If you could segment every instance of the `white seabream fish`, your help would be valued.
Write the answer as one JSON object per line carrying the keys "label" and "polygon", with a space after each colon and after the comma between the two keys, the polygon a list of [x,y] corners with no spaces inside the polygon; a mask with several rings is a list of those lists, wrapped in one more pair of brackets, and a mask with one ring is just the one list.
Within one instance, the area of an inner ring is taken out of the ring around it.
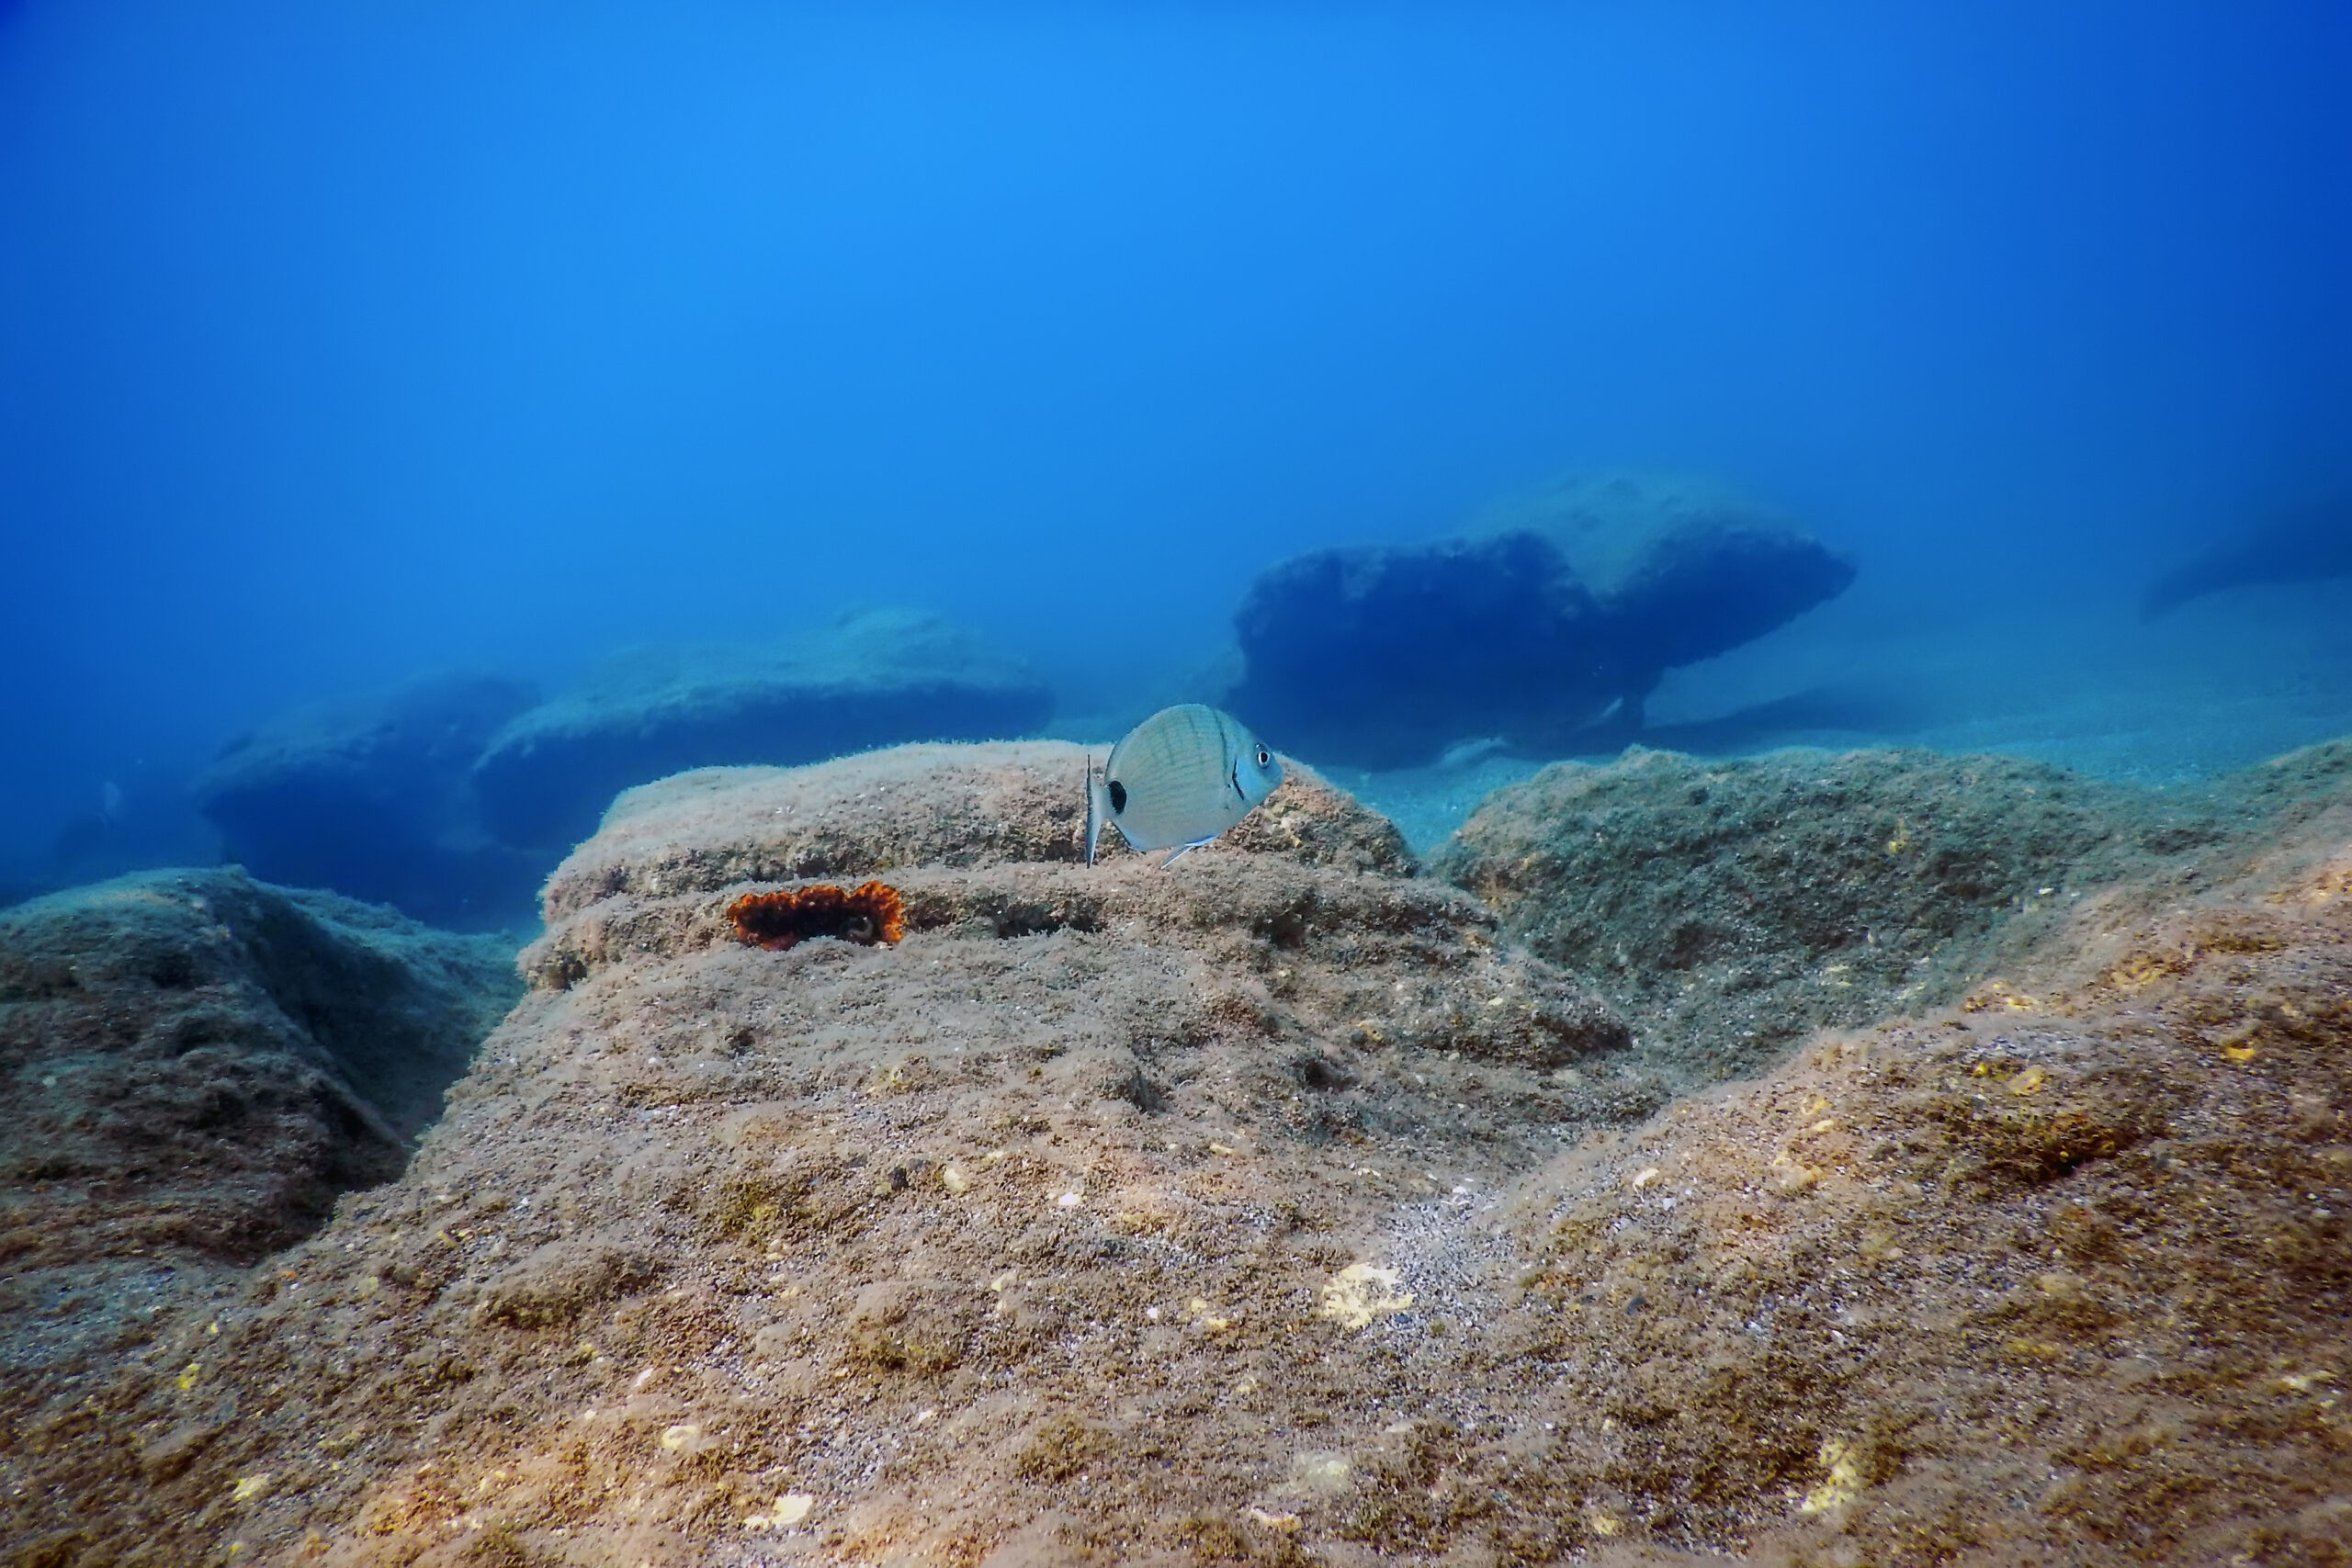
{"label": "white seabream fish", "polygon": [[1114,822],[1131,847],[1144,852],[1171,848],[1163,867],[1236,825],[1281,784],[1284,771],[1267,747],[1230,715],[1204,705],[1187,704],[1165,708],[1143,721],[1114,747],[1099,778],[1088,763],[1087,863],[1093,864],[1103,821]]}

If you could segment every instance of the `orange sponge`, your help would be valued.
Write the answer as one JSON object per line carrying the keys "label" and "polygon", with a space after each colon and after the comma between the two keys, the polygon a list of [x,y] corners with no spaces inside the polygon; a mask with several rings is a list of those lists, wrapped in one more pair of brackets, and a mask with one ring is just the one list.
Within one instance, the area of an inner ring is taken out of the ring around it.
{"label": "orange sponge", "polygon": [[903,902],[898,891],[877,881],[870,881],[849,890],[834,885],[818,885],[793,890],[745,895],[729,908],[728,914],[741,941],[773,951],[784,951],[808,938],[833,937],[865,945],[899,942],[905,931]]}

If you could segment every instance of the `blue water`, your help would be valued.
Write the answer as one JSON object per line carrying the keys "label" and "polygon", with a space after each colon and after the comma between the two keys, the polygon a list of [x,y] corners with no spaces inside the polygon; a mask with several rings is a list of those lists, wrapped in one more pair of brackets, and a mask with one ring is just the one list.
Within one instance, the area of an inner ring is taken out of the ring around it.
{"label": "blue water", "polygon": [[2161,637],[2123,628],[2148,577],[2272,500],[2352,483],[2352,9],[2331,4],[782,6],[13,0],[0,29],[0,884],[35,882],[58,832],[104,802],[108,837],[85,868],[211,853],[184,784],[226,737],[289,705],[461,665],[561,683],[622,642],[763,637],[855,602],[933,607],[1031,653],[1057,680],[1065,715],[1109,713],[1216,653],[1249,580],[1280,556],[1323,545],[1428,537],[1515,488],[1562,471],[1630,466],[1720,475],[1788,509],[1863,566],[1849,599],[1659,694],[1665,717],[1767,693],[1771,674],[1896,661],[1960,703],[1915,733],[1942,743],[2077,746],[2086,764],[2163,773],[2352,728],[2352,596],[2294,584],[2197,605]]}

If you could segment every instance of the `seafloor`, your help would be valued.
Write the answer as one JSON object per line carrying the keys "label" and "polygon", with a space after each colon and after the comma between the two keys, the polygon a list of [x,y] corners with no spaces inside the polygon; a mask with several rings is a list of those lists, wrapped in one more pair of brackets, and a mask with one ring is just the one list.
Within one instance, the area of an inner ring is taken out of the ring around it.
{"label": "seafloor", "polygon": [[[137,1193],[104,1188],[112,1233],[75,1224],[68,1171],[12,1170],[12,1269],[53,1256],[81,1293],[13,1296],[1,1393],[7,1539],[17,1563],[1521,1562],[2345,1562],[2351,1549],[2352,742],[2302,750],[2182,795],[1997,759],[1813,750],[1740,763],[1652,755],[1555,771],[1492,799],[1425,869],[1390,823],[1304,773],[1228,839],[1164,871],[1144,856],[1081,865],[1076,747],[908,747],[808,769],[704,772],[631,793],[551,881],[526,995],[489,1038],[398,1179],[346,1192],[315,1235],[248,1265],[136,1214]],[[746,889],[875,876],[902,892],[910,931],[895,947],[821,940],[771,953],[735,941],[724,911]],[[0,1000],[107,1039],[153,1035],[66,962]],[[18,1093],[74,1092],[37,1036],[14,1037]],[[107,1109],[127,1139],[156,1106]]]}

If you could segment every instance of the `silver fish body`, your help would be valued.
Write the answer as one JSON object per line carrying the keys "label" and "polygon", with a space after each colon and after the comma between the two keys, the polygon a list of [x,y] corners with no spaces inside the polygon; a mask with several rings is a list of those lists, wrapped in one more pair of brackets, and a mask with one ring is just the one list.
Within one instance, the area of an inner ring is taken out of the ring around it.
{"label": "silver fish body", "polygon": [[1236,825],[1281,784],[1284,772],[1269,749],[1233,716],[1205,705],[1185,704],[1164,709],[1143,721],[1114,747],[1099,778],[1088,768],[1087,861],[1093,864],[1102,823],[1115,823],[1125,840],[1137,851],[1172,850],[1163,866]]}

